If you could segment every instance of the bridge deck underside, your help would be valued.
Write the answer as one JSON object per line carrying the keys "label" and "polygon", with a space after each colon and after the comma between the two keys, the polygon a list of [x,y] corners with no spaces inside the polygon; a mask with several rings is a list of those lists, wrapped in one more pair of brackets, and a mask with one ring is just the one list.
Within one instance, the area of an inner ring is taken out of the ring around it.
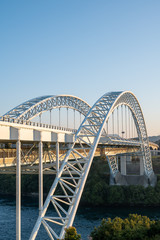
{"label": "bridge deck underside", "polygon": [[[22,156],[21,164],[22,170],[22,174],[38,174],[39,168],[39,161],[38,150],[37,146],[33,146],[29,148],[22,148],[22,153],[21,158]],[[16,149],[0,149],[0,174],[15,174],[16,172]],[[115,155],[130,152],[136,152],[140,150],[140,148],[136,146],[118,146],[114,145],[114,146],[110,145],[106,146],[107,145],[101,145],[96,149],[95,156]],[[46,174],[56,174],[56,150],[53,146],[53,148],[44,148],[43,157],[43,173]],[[61,165],[65,157],[67,151],[68,151],[67,147],[62,146],[64,148],[60,148],[59,155],[59,163],[61,167]],[[81,149],[80,150],[78,145],[77,147],[77,151],[82,154],[84,153]],[[80,156],[77,154],[74,156],[78,158],[76,159],[80,159]],[[90,150],[86,150],[87,153]],[[71,156],[69,160],[72,160]]]}

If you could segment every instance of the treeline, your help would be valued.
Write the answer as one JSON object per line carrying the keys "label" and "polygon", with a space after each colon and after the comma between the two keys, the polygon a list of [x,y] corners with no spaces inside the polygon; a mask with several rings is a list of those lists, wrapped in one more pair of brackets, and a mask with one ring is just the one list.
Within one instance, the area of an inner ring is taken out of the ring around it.
{"label": "treeline", "polygon": [[104,218],[102,221],[99,227],[95,228],[91,233],[92,240],[159,240],[160,238],[160,221],[153,221],[148,218],[148,217],[135,214],[130,214],[128,218],[124,219],[117,217],[112,220],[110,218],[106,220]]}
{"label": "treeline", "polygon": [[[94,240],[159,240],[160,238],[160,220],[156,221],[154,220],[150,220],[147,216],[143,216],[135,214],[129,214],[128,218],[122,219],[116,216],[113,220],[109,218],[107,220],[103,219],[100,225],[100,226],[94,228],[94,229],[91,233],[89,239]],[[68,227],[70,228],[66,229],[65,235],[63,240],[81,240],[81,235],[77,233],[76,229],[73,227]]]}
{"label": "treeline", "polygon": [[155,188],[150,186],[146,188],[142,186],[109,186],[109,173],[107,176],[106,172],[107,172],[106,166],[107,164],[104,160],[98,159],[93,162],[93,164],[90,173],[88,177],[84,191],[82,197],[81,204],[96,206],[101,205],[105,206],[116,205],[129,205],[136,206],[134,205],[152,206],[156,206],[160,205],[160,179],[158,176],[158,179],[157,184]]}
{"label": "treeline", "polygon": [[[82,205],[97,206],[125,205],[130,205],[134,206],[138,205],[149,206],[156,206],[160,205],[160,179],[158,178],[157,184],[155,188],[151,187],[144,188],[143,186],[109,186],[109,172],[108,163],[103,159],[98,158],[94,158],[94,160],[87,180],[80,204]],[[30,195],[34,193],[38,193],[38,175],[22,175],[22,195]],[[16,180],[15,175],[0,175],[0,194],[10,194],[15,195],[16,191]],[[46,196],[54,180],[55,175],[44,175],[44,193]]]}

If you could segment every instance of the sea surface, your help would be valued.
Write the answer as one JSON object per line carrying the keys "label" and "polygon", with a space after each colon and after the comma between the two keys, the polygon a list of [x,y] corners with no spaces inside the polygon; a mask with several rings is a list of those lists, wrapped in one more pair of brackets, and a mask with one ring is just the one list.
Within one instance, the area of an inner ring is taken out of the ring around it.
{"label": "sea surface", "polygon": [[[94,228],[96,226],[98,226],[103,218],[109,218],[107,217],[113,218],[117,216],[124,218],[128,216],[129,213],[136,213],[150,217],[152,219],[160,219],[160,207],[153,208],[123,207],[111,207],[105,208],[97,207],[99,208],[87,207],[79,207],[75,220],[73,225],[76,227],[78,233],[80,233],[82,237],[82,240],[88,240],[90,233]],[[16,240],[16,206],[15,197],[1,196],[0,194],[0,240]],[[22,218],[22,240],[28,240],[36,220],[38,216],[38,198],[32,197],[22,197],[22,206],[21,210]],[[48,240],[50,239],[42,226],[41,228],[40,235],[35,239],[40,240]],[[52,210],[49,211],[52,213]]]}

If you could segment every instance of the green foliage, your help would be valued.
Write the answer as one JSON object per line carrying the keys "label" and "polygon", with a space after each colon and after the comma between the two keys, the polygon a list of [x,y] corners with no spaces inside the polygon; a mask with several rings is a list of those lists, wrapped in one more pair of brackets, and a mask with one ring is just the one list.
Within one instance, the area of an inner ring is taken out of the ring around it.
{"label": "green foliage", "polygon": [[81,235],[79,234],[77,234],[76,228],[71,226],[72,227],[67,228],[65,231],[65,236],[64,240],[80,240],[81,239]]}
{"label": "green foliage", "polygon": [[117,217],[112,220],[109,217],[107,220],[103,219],[100,225],[101,226],[96,227],[91,233],[91,236],[93,240],[147,240],[151,239],[153,240],[160,239],[160,221],[151,221],[148,217],[135,214],[130,214],[128,218],[124,219],[124,220],[118,217]]}
{"label": "green foliage", "polygon": [[[28,175],[22,175],[21,178],[22,179],[21,183],[22,195],[27,195],[33,193],[38,193],[38,175],[32,175],[26,174]],[[3,194],[10,194],[15,195],[16,193],[16,175],[9,175],[3,174],[5,175],[0,175],[0,193]],[[55,175],[44,175],[44,179],[43,183],[44,187],[44,193],[48,193],[52,184],[54,180]]]}
{"label": "green foliage", "polygon": [[156,223],[152,225],[151,226],[148,232],[148,236],[151,237],[154,235],[156,236],[160,235],[160,220],[154,222]]}
{"label": "green foliage", "polygon": [[16,192],[16,180],[15,175],[7,175],[3,174],[5,175],[0,175],[0,193],[7,194],[15,194]]}
{"label": "green foliage", "polygon": [[94,206],[105,206],[116,205],[141,206],[139,205],[148,206],[159,206],[160,204],[160,179],[158,176],[158,181],[156,187],[154,188],[150,186],[146,188],[142,186],[109,186],[109,173],[108,164],[106,160],[102,158],[94,158],[94,159],[83,193],[82,197],[81,204],[85,205]]}
{"label": "green foliage", "polygon": [[110,204],[107,205],[113,204],[111,205],[115,205],[124,204],[125,198],[125,196],[124,189],[118,186],[112,186],[111,188],[111,185],[108,189],[108,193],[107,200],[106,202]]}
{"label": "green foliage", "polygon": [[28,175],[22,175],[21,187],[22,189],[22,194],[32,193],[37,191],[38,189],[38,176],[36,175],[30,175],[26,174]]}
{"label": "green foliage", "polygon": [[[87,205],[92,206],[109,206],[114,205],[121,206],[121,205],[125,206],[129,205],[136,206],[160,206],[160,176],[158,176],[158,181],[156,187],[154,188],[150,186],[146,188],[142,186],[109,186],[109,169],[108,164],[106,158],[95,157],[91,167],[83,193],[82,198],[80,204],[87,206]],[[22,175],[22,195],[28,195],[34,193],[38,193],[38,175]],[[16,191],[16,175],[7,175],[3,174],[5,175],[0,175],[0,193],[5,194],[11,194],[15,195]],[[43,187],[44,195],[48,193],[53,182],[55,177],[54,175],[44,175]],[[60,190],[57,188],[56,190],[58,195]]]}
{"label": "green foliage", "polygon": [[105,160],[97,157],[95,157],[90,170],[89,174],[83,193],[82,197],[81,204],[87,205],[91,205],[95,206],[104,205],[104,204],[107,200],[107,197],[109,185],[109,173],[108,164],[106,158]]}

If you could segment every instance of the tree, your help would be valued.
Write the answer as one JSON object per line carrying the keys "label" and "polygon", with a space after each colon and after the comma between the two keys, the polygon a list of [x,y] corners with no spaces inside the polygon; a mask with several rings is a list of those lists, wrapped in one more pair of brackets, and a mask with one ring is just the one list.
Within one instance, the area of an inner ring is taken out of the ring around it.
{"label": "tree", "polygon": [[81,239],[81,235],[79,234],[77,234],[76,228],[71,226],[72,227],[67,228],[65,231],[65,235],[64,240],[80,240]]}
{"label": "tree", "polygon": [[147,240],[151,240],[160,239],[160,223],[155,221],[150,220],[148,217],[139,215],[137,214],[129,214],[129,217],[125,219],[120,219],[122,218],[117,217],[112,220],[109,217],[107,220],[103,219],[100,225],[91,232],[91,236],[93,240]]}

